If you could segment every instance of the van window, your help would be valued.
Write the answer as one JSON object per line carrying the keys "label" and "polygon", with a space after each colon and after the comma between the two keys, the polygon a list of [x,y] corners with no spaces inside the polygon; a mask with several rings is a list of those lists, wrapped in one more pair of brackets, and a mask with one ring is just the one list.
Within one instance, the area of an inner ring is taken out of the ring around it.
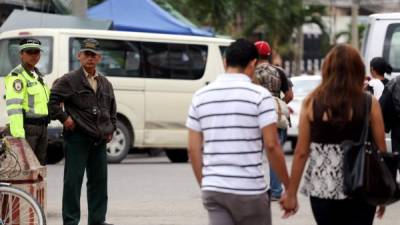
{"label": "van window", "polygon": [[208,49],[206,45],[173,44],[171,43],[161,43],[143,42],[142,45],[145,61],[146,73],[148,78],[177,79],[194,80],[199,79],[203,76],[205,69],[207,59]]}
{"label": "van window", "polygon": [[[95,39],[99,41],[102,54],[102,58],[100,63],[98,64],[97,68],[99,72],[107,76],[126,77],[142,77],[143,75],[141,64],[141,56],[140,52],[139,43],[130,41],[113,40],[99,39]],[[70,48],[70,70],[74,70],[80,67],[80,63],[76,56],[78,54],[80,47],[80,43],[86,38],[71,38],[70,41],[72,48]]]}
{"label": "van window", "polygon": [[225,58],[226,48],[227,50],[228,46],[219,46],[220,51],[222,58]]}
{"label": "van window", "polygon": [[[19,47],[19,43],[23,38],[13,38],[11,39],[4,39],[0,40],[0,76],[5,76],[9,74],[13,68],[20,64]],[[50,37],[32,37],[40,40],[42,47],[43,51],[41,53],[41,58],[39,62],[36,66],[41,73],[45,75],[51,73],[52,69],[52,45],[53,39]]]}
{"label": "van window", "polygon": [[388,27],[385,39],[383,53],[383,57],[390,63],[393,68],[394,73],[395,72],[400,72],[400,24],[392,24],[388,26]]}

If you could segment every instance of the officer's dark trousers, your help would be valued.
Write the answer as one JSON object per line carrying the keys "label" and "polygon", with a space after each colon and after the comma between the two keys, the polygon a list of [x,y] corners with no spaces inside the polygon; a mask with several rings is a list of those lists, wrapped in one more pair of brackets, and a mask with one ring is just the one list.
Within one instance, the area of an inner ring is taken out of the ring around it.
{"label": "officer's dark trousers", "polygon": [[78,225],[80,218],[80,203],[81,189],[85,168],[87,175],[87,188],[88,214],[88,225],[92,225],[99,224],[105,221],[108,197],[107,194],[107,171],[106,148],[106,144],[104,143],[99,145],[96,140],[79,131],[66,134],[64,138],[65,142],[65,159],[64,178],[63,201],[62,209],[64,225]]}
{"label": "officer's dark trousers", "polygon": [[37,125],[25,124],[24,126],[25,134],[25,138],[31,147],[39,161],[41,165],[46,165],[46,157],[48,141],[47,134],[47,126],[45,125]]}

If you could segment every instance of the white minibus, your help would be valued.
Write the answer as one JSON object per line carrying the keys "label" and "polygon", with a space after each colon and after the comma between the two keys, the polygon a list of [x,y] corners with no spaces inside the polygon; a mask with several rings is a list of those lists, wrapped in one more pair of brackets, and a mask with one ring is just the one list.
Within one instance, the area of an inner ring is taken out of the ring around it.
{"label": "white minibus", "polygon": [[[192,96],[195,91],[213,81],[217,75],[224,72],[223,61],[223,51],[233,40],[216,38],[176,35],[98,30],[41,28],[7,31],[0,34],[0,87],[4,87],[4,77],[20,62],[18,48],[19,41],[24,38],[33,37],[40,40],[44,49],[38,67],[45,76],[45,81],[51,86],[52,82],[67,72],[77,69],[80,65],[77,56],[81,41],[87,38],[96,38],[100,43],[103,57],[101,62],[98,66],[98,71],[109,79],[113,85],[116,97],[118,114],[117,129],[112,140],[109,144],[107,150],[109,162],[119,162],[125,158],[131,147],[148,148],[162,148],[166,150],[166,154],[172,162],[184,162],[188,160],[186,149],[187,139],[187,132],[185,124],[188,109]],[[50,145],[58,143],[56,140],[61,137],[62,125],[58,122],[52,122],[49,127]],[[0,126],[4,126],[7,122],[7,116],[5,108],[5,99],[0,97]],[[4,88],[0,88],[0,96],[5,96]],[[52,151],[61,151],[61,148],[48,148]]]}

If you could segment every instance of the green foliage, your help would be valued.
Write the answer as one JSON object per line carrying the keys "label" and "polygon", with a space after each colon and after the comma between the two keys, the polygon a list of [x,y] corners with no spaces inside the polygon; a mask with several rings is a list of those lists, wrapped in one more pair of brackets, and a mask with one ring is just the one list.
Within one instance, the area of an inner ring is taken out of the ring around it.
{"label": "green foliage", "polygon": [[252,37],[254,33],[258,33],[260,37],[269,41],[276,50],[281,53],[286,55],[292,52],[293,35],[296,29],[307,23],[316,23],[323,30],[324,39],[327,39],[328,35],[322,21],[321,16],[326,14],[324,6],[313,6],[303,7],[302,0],[200,0],[156,0],[157,3],[168,3],[190,20],[196,24],[202,26],[212,26],[218,34],[227,34],[236,37],[244,36],[247,37]]}
{"label": "green foliage", "polygon": [[91,7],[98,4],[103,2],[105,0],[88,0],[88,7]]}
{"label": "green foliage", "polygon": [[[282,54],[287,55],[292,54],[293,50],[294,34],[296,29],[307,23],[314,23],[318,25],[323,32],[323,39],[328,42],[329,38],[321,18],[321,16],[326,14],[324,6],[303,6],[302,0],[200,0],[154,0],[157,4],[171,12],[171,7],[180,13],[196,25],[212,27],[219,34],[227,34],[234,37],[252,37],[254,33],[258,33],[260,38],[266,39],[271,43],[272,47]],[[89,7],[105,1],[103,0],[88,0]]]}

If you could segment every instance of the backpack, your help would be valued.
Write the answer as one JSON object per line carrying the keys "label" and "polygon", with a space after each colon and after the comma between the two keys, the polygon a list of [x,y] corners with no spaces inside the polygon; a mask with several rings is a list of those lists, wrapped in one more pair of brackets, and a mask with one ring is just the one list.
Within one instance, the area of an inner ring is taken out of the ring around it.
{"label": "backpack", "polygon": [[277,68],[273,66],[266,63],[264,63],[257,66],[255,72],[257,83],[268,90],[272,95],[274,99],[275,106],[275,110],[277,114],[277,127],[281,129],[287,129],[289,122],[289,112],[287,104],[280,98],[281,88],[282,83],[280,74]]}
{"label": "backpack", "polygon": [[267,89],[272,95],[276,97],[280,97],[282,83],[280,74],[277,68],[273,66],[266,63],[261,63],[263,64],[257,65],[255,72],[257,83]]}

